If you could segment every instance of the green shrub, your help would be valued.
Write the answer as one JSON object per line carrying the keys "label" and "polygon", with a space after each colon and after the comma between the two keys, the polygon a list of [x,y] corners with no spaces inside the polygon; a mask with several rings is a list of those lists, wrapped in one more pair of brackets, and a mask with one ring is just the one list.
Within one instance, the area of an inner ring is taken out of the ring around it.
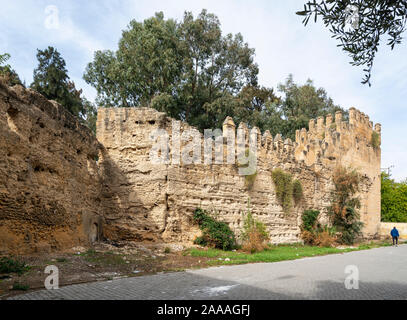
{"label": "green shrub", "polygon": [[407,181],[397,182],[387,173],[382,173],[381,178],[381,216],[383,222],[402,222],[407,223]]}
{"label": "green shrub", "polygon": [[170,254],[171,253],[171,249],[168,247],[167,246],[164,250],[165,255],[166,254]]}
{"label": "green shrub", "polygon": [[298,205],[303,197],[303,191],[301,183],[299,180],[292,181],[292,176],[288,173],[287,173],[280,169],[275,169],[272,173],[272,178],[275,185],[276,191],[276,196],[280,204],[283,208],[284,213],[289,214],[293,205],[293,200],[295,203],[295,205]]}
{"label": "green shrub", "polygon": [[287,173],[280,169],[277,169],[272,172],[272,178],[276,188],[276,196],[282,207],[285,213],[289,213],[292,206],[292,193],[293,189],[292,188],[291,175]]}
{"label": "green shrub", "polygon": [[22,284],[17,282],[16,281],[13,285],[12,290],[21,291],[26,291],[30,289],[29,285]]}
{"label": "green shrub", "polygon": [[296,205],[298,205],[303,198],[303,190],[301,182],[298,180],[294,180],[293,183],[293,198]]}
{"label": "green shrub", "polygon": [[359,185],[362,177],[356,171],[341,167],[340,167],[335,170],[333,177],[334,187],[332,195],[332,203],[329,211],[332,221],[333,226],[337,228],[341,235],[339,239],[341,243],[350,245],[353,244],[357,237],[361,235],[363,224],[360,220],[360,216],[358,210],[360,207],[360,200],[358,196],[356,196],[359,191]]}
{"label": "green shrub", "polygon": [[[253,156],[254,157],[256,156],[249,150],[251,149],[246,149],[245,152],[245,157],[250,159],[249,160],[246,164],[242,162],[240,157],[238,157],[237,163],[237,167],[240,168],[247,168],[249,165],[249,163],[254,162]],[[254,174],[250,175],[245,175],[245,186],[247,190],[251,190],[253,187],[253,186],[258,174],[257,169],[256,172]]]}
{"label": "green shrub", "polygon": [[12,259],[10,258],[4,257],[0,259],[0,274],[17,273],[18,275],[22,275],[30,269],[30,267],[23,262]]}
{"label": "green shrub", "polygon": [[303,223],[302,224],[302,229],[308,231],[312,232],[317,226],[317,222],[320,212],[315,210],[306,210],[303,212],[302,219]]}
{"label": "green shrub", "polygon": [[315,210],[304,210],[302,217],[303,222],[301,226],[301,236],[305,243],[305,244],[318,246],[321,247],[329,247],[333,246],[337,239],[336,234],[336,228],[327,226],[321,226],[318,219],[320,212]]}
{"label": "green shrub", "polygon": [[211,247],[224,250],[233,250],[236,246],[236,241],[234,233],[226,223],[217,221],[213,218],[207,214],[207,212],[199,208],[195,210],[193,217],[196,224],[197,223],[202,231],[202,236],[197,238],[194,243],[198,245]]}
{"label": "green shrub", "polygon": [[375,131],[373,131],[372,134],[371,139],[371,143],[374,149],[378,149],[380,146],[380,135]]}

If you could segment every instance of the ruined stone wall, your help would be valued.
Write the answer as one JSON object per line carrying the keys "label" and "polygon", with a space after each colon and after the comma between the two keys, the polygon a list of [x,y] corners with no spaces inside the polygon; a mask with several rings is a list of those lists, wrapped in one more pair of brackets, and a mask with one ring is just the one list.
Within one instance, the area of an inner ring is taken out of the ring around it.
{"label": "ruined stone wall", "polygon": [[98,237],[102,221],[101,206],[101,190],[102,182],[96,160],[101,147],[99,143],[89,130],[57,103],[49,101],[34,91],[24,89],[21,85],[11,88],[0,82],[0,253],[8,253],[23,254],[29,252],[59,250],[87,244]]}
{"label": "ruined stone wall", "polygon": [[[187,123],[175,122],[164,114],[148,108],[98,109],[97,138],[105,146],[105,152],[101,161],[106,168],[115,167],[107,175],[111,191],[104,193],[103,201],[111,206],[106,212],[105,236],[112,239],[183,242],[191,242],[200,232],[192,222],[192,213],[198,207],[209,210],[221,220],[227,222],[235,232],[239,233],[243,225],[243,214],[247,212],[249,198],[253,215],[267,226],[273,243],[299,242],[301,215],[304,209],[318,209],[323,213],[322,220],[326,219],[327,208],[330,204],[333,171],[340,165],[355,168],[363,175],[361,219],[365,223],[364,235],[369,238],[377,234],[380,221],[380,148],[374,148],[371,143],[372,131],[380,132],[380,125],[373,126],[367,116],[352,108],[349,122],[342,122],[342,113],[337,113],[335,120],[330,116],[311,121],[309,131],[304,129],[296,133],[296,141],[284,140],[279,134],[274,138],[266,131],[262,136],[258,128],[258,173],[252,188],[247,188],[244,176],[239,175],[237,165],[215,164],[205,165],[202,155],[202,164],[185,165],[153,164],[149,157],[153,143],[149,134],[156,129],[165,129],[172,143],[172,125],[179,126],[182,132],[192,129]],[[275,168],[280,168],[290,173],[303,184],[305,199],[287,215],[277,200],[271,174]],[[229,117],[224,124],[223,133],[225,137],[237,128]],[[180,149],[186,148],[187,142],[183,142]],[[240,128],[248,129],[241,123]]]}
{"label": "ruined stone wall", "polygon": [[[371,142],[373,132],[380,134],[380,125],[373,126],[368,117],[352,108],[349,122],[342,122],[342,114],[310,121],[309,131],[304,129],[296,133],[296,141],[285,140],[279,135],[273,138],[269,132],[254,131],[258,138],[257,176],[251,189],[247,187],[246,178],[240,175],[236,164],[204,164],[204,140],[201,134],[198,138],[202,147],[201,164],[154,164],[149,160],[153,142],[149,137],[154,129],[164,129],[173,145],[173,126],[180,128],[180,134],[192,129],[188,124],[175,121],[164,114],[148,108],[126,108],[98,109],[97,138],[63,107],[33,91],[19,86],[9,87],[0,82],[0,253],[23,253],[66,249],[79,245],[86,245],[102,236],[110,240],[183,242],[189,244],[201,232],[192,222],[193,211],[198,207],[211,211],[220,220],[227,222],[238,235],[241,231],[249,199],[252,214],[266,225],[273,243],[299,242],[301,215],[305,209],[321,209],[323,221],[330,203],[333,172],[338,165],[353,167],[363,174],[361,219],[365,223],[364,234],[368,237],[378,234],[380,222],[380,147],[374,148]],[[284,212],[277,198],[271,173],[277,167],[291,173],[294,179],[301,180],[305,198],[288,213]],[[228,155],[227,138],[237,127],[229,117],[223,126],[224,163]],[[181,153],[187,150],[189,142],[184,140],[179,148]],[[240,129],[248,130],[244,124],[240,124]],[[175,153],[176,148],[172,146],[170,153]]]}

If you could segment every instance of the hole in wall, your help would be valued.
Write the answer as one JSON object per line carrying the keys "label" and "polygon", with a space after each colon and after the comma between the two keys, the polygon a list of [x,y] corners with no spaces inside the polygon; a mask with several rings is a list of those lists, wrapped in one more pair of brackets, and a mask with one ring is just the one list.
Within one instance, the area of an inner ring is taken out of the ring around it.
{"label": "hole in wall", "polygon": [[9,107],[7,110],[7,114],[12,118],[16,118],[19,111],[17,111],[19,110],[13,107]]}
{"label": "hole in wall", "polygon": [[98,241],[99,239],[99,227],[97,223],[93,223],[91,226],[90,230],[89,239],[91,243],[94,243]]}
{"label": "hole in wall", "polygon": [[10,107],[7,111],[7,123],[11,131],[18,133],[18,128],[16,123],[18,116],[18,110],[12,107]]}

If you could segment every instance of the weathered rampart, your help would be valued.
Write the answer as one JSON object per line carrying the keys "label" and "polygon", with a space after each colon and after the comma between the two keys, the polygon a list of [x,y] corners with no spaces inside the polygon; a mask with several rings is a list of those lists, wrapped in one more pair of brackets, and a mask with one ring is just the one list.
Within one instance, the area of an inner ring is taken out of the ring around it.
{"label": "weathered rampart", "polygon": [[0,252],[24,253],[66,249],[85,244],[98,238],[103,218],[101,207],[101,179],[96,159],[102,147],[90,131],[60,105],[31,90],[18,86],[11,88],[0,82]]}
{"label": "weathered rampart", "polygon": [[[289,139],[283,141],[281,135],[274,137],[267,131],[262,136],[258,129],[254,128],[258,135],[258,160],[257,175],[253,187],[248,190],[244,176],[239,175],[237,165],[217,164],[205,165],[202,151],[201,164],[174,165],[170,158],[170,163],[158,165],[151,162],[149,156],[154,143],[150,136],[154,130],[163,129],[168,133],[170,144],[169,154],[173,157],[174,147],[173,126],[179,127],[181,137],[185,131],[194,129],[187,124],[175,121],[164,114],[148,108],[125,108],[121,109],[98,109],[97,138],[105,147],[109,158],[102,161],[120,168],[120,174],[107,178],[114,192],[106,199],[113,209],[106,212],[105,230],[110,237],[127,237],[132,240],[190,241],[200,232],[192,225],[192,213],[198,207],[210,210],[239,233],[243,225],[243,213],[247,212],[249,198],[254,216],[265,224],[274,243],[299,242],[301,214],[307,208],[319,209],[325,214],[330,204],[333,172],[338,165],[356,168],[363,176],[362,191],[360,195],[362,203],[361,220],[365,223],[364,234],[368,238],[377,235],[380,219],[380,147],[371,145],[373,132],[380,134],[380,125],[373,126],[368,117],[354,108],[350,109],[348,122],[342,121],[342,113],[337,113],[334,120],[331,116],[310,121],[309,130],[297,131],[295,143]],[[302,183],[305,199],[287,215],[277,200],[271,173],[277,167],[289,172]],[[232,119],[227,118],[222,131],[225,137],[237,129]],[[188,141],[183,141],[180,147],[181,155],[188,147]],[[241,129],[248,130],[246,124],[240,124]],[[224,151],[227,158],[227,147],[225,141]],[[201,134],[201,146],[205,145]]]}
{"label": "weathered rampart", "polygon": [[[221,220],[227,222],[238,235],[243,225],[243,214],[247,212],[248,199],[254,216],[266,225],[273,243],[299,242],[301,215],[304,209],[316,209],[326,213],[331,197],[333,172],[339,165],[355,168],[363,175],[361,198],[361,220],[365,223],[364,234],[368,238],[378,234],[380,223],[380,146],[371,142],[373,134],[380,140],[381,127],[370,122],[367,116],[352,108],[349,112],[349,122],[342,121],[342,113],[337,113],[335,119],[330,116],[311,121],[308,129],[296,132],[296,141],[285,140],[279,135],[273,138],[268,131],[263,134],[255,127],[252,131],[257,137],[257,175],[251,188],[247,184],[247,178],[239,174],[239,164],[226,164],[230,152],[227,138],[236,134],[236,126],[231,118],[226,119],[222,130],[223,164],[217,163],[214,149],[211,164],[205,164],[204,151],[205,140],[202,134],[196,133],[201,147],[200,163],[188,164],[171,161],[191,151],[189,138],[182,139],[184,133],[197,130],[184,123],[176,121],[153,109],[145,108],[126,108],[98,109],[97,138],[73,116],[57,103],[46,99],[38,93],[20,86],[9,87],[0,82],[0,253],[23,253],[66,249],[79,245],[86,245],[102,237],[111,240],[182,242],[189,244],[200,232],[192,221],[193,211],[198,207],[212,211]],[[277,199],[271,172],[277,168],[283,169],[301,182],[305,198],[286,213]],[[168,133],[170,162],[155,165],[149,158],[155,141],[151,140],[151,133],[158,128]],[[247,125],[240,123],[239,128],[248,133]],[[179,150],[176,144],[178,133],[181,137]]]}

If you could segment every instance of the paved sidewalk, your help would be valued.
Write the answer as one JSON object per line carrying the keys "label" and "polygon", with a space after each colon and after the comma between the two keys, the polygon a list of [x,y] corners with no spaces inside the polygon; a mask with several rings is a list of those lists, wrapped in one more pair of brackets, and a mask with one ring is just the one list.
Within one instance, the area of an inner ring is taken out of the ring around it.
{"label": "paved sidewalk", "polygon": [[[164,274],[69,286],[53,291],[39,291],[11,298],[13,299],[44,300],[92,300],[96,299],[105,300],[181,300],[185,299],[198,300],[229,300],[284,299],[386,299],[400,299],[407,300],[407,244],[397,247],[387,247],[369,250],[290,261],[221,267],[175,273]],[[360,277],[359,290],[347,290],[344,283],[347,276],[344,269],[351,264],[358,267]]]}

